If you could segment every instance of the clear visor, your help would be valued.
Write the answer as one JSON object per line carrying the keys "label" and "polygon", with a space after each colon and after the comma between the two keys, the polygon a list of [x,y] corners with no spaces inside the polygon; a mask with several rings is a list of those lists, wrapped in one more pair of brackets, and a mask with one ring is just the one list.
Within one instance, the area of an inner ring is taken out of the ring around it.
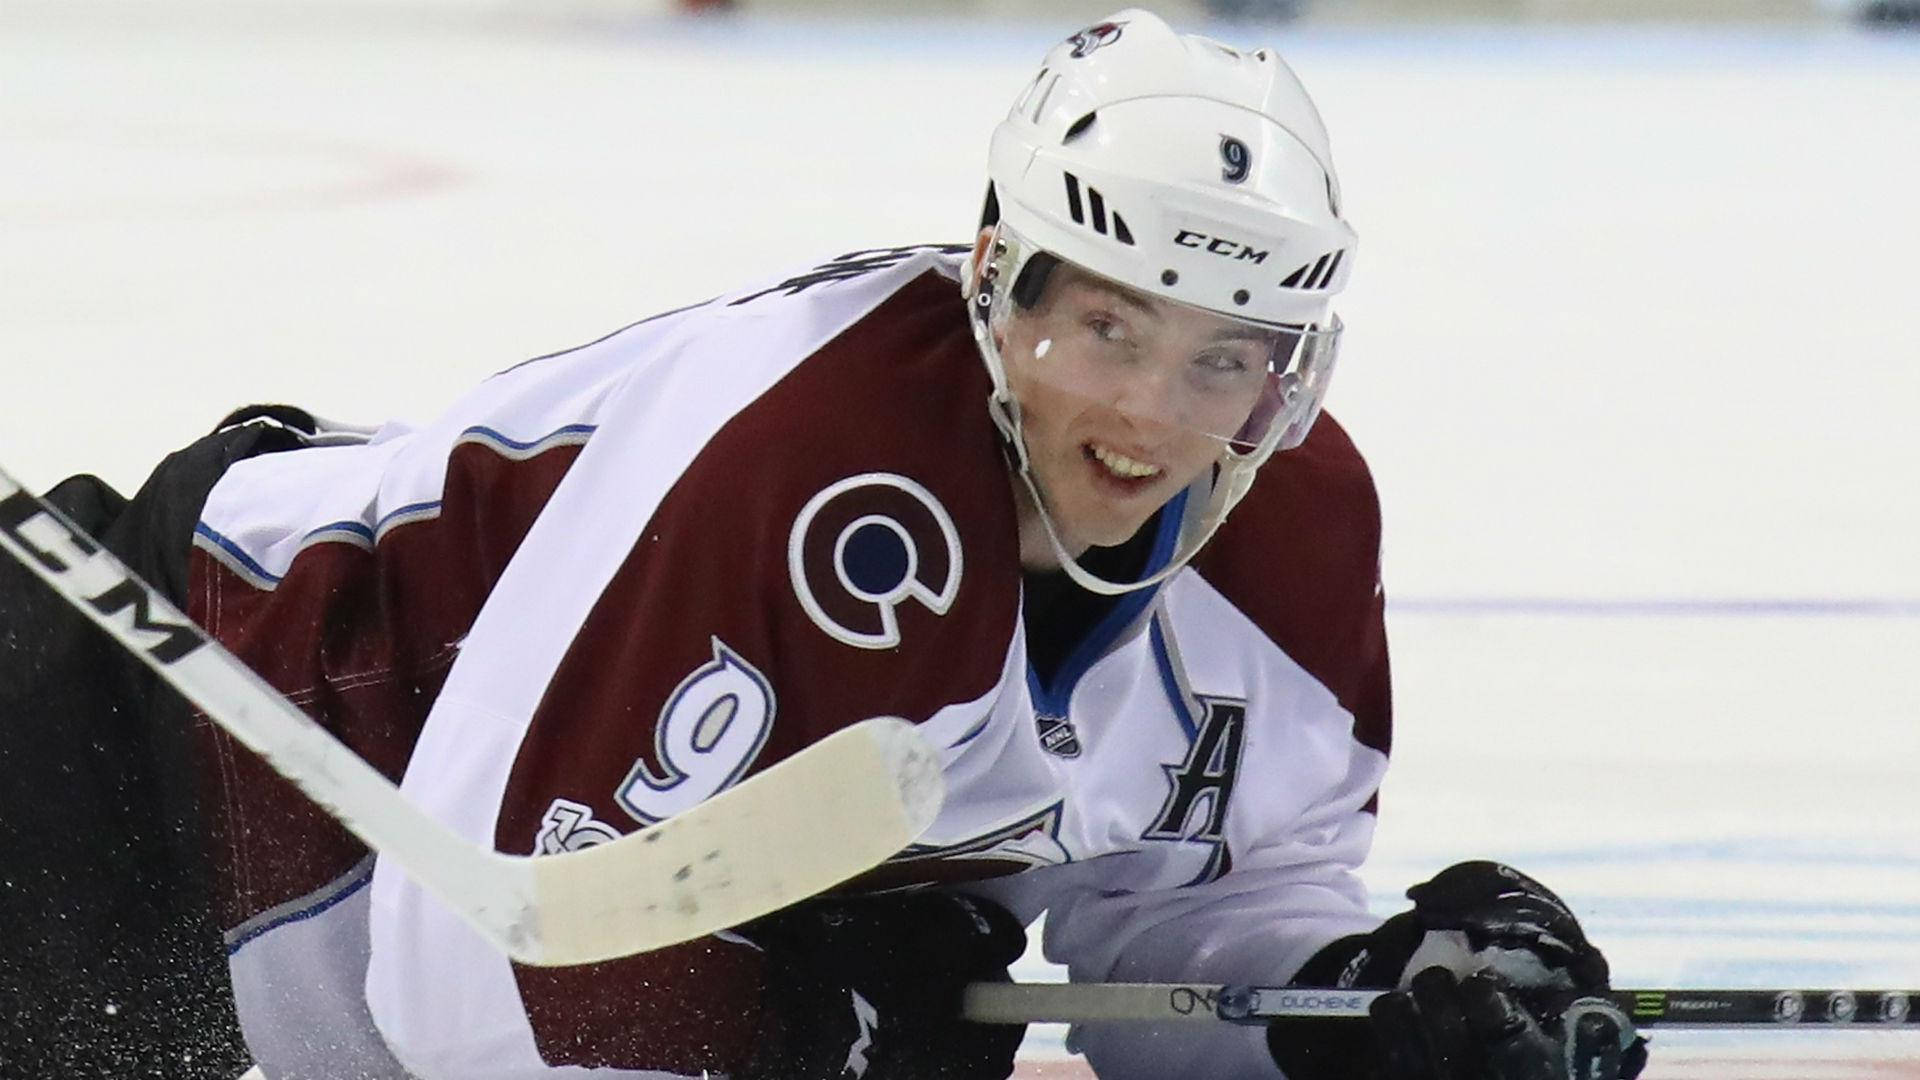
{"label": "clear visor", "polygon": [[1035,263],[1023,259],[1020,267],[999,267],[1012,275],[1044,273],[1047,280],[994,289],[988,312],[1001,362],[1016,399],[1042,392],[1077,399],[1087,406],[1115,410],[1133,422],[1211,441],[1217,451],[1253,457],[1299,445],[1317,414],[1338,348],[1342,325],[1331,315],[1325,325],[1275,325],[1240,319],[1141,292],[1065,262]]}

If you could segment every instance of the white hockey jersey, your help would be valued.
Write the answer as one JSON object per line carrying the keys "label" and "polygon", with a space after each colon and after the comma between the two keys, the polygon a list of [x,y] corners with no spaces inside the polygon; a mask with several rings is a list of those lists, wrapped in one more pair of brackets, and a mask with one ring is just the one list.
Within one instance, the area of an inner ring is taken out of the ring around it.
{"label": "white hockey jersey", "polygon": [[[943,752],[949,799],[930,832],[870,880],[960,883],[1046,925],[1045,952],[1082,980],[1282,981],[1326,941],[1372,927],[1354,871],[1367,851],[1388,741],[1389,698],[1374,488],[1362,460],[1329,416],[1299,449],[1276,456],[1205,551],[1161,587],[1126,595],[1044,680],[1028,664],[1012,480],[985,405],[989,389],[957,290],[959,248],[858,252],[778,283],[644,321],[587,346],[500,372],[427,427],[388,426],[365,445],[304,449],[239,462],[212,491],[195,541],[192,616],[463,837],[513,853],[567,851],[672,815],[845,725],[876,714],[911,718]],[[606,964],[546,970],[514,965],[215,729],[206,729],[207,791],[237,999],[249,1044],[272,1077],[698,1076],[738,1067],[757,1025],[761,954],[728,934]],[[1256,1029],[1095,1026],[1074,1035],[1101,1077],[1277,1077]],[[1180,522],[1175,504],[1159,525],[1169,542]]]}

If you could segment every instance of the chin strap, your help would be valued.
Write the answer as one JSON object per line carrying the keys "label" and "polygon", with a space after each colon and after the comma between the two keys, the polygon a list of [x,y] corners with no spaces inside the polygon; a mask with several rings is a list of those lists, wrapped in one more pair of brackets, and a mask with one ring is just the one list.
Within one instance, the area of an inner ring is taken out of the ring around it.
{"label": "chin strap", "polygon": [[1165,567],[1145,578],[1131,583],[1112,582],[1098,576],[1083,567],[1066,549],[1060,538],[1029,471],[1023,469],[1019,475],[1033,498],[1051,547],[1063,570],[1071,580],[1084,589],[1101,595],[1116,596],[1157,585],[1181,570],[1218,527],[1222,515],[1210,515],[1202,521],[1203,531],[1185,556],[1181,556],[1177,546],[1175,556]]}
{"label": "chin strap", "polygon": [[[1173,558],[1163,568],[1135,582],[1112,582],[1087,570],[1065,546],[1033,474],[1022,431],[1018,403],[1002,385],[989,392],[987,408],[1009,451],[1009,465],[1031,498],[1051,548],[1063,571],[1079,587],[1100,595],[1116,596],[1158,585],[1179,572],[1210,539],[1251,484],[1256,463],[1227,454],[1202,492],[1199,480],[1189,491],[1205,496],[1199,516],[1183,523]],[[976,323],[976,336],[984,350],[994,346]]]}

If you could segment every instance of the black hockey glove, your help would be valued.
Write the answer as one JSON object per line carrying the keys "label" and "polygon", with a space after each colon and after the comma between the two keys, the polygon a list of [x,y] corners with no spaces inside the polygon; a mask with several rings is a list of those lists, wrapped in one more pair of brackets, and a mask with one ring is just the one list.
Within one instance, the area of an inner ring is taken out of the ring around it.
{"label": "black hockey glove", "polygon": [[1646,1046],[1625,1014],[1602,995],[1609,989],[1609,968],[1603,955],[1587,941],[1574,915],[1552,891],[1513,868],[1482,861],[1458,864],[1407,891],[1414,908],[1389,919],[1373,933],[1334,941],[1307,963],[1295,980],[1299,985],[1394,989],[1376,1001],[1366,1022],[1322,1018],[1276,1020],[1267,1029],[1269,1050],[1290,1080],[1634,1080],[1646,1063]]}
{"label": "black hockey glove", "polygon": [[988,901],[945,892],[927,891],[872,897],[815,900],[741,926],[738,933],[765,949],[772,969],[763,1006],[770,1020],[741,1080],[1002,1080],[1011,1074],[1024,1026],[979,1024],[959,1019],[963,989],[972,981],[1009,981],[1008,968],[1025,950],[1025,930],[1009,912]]}

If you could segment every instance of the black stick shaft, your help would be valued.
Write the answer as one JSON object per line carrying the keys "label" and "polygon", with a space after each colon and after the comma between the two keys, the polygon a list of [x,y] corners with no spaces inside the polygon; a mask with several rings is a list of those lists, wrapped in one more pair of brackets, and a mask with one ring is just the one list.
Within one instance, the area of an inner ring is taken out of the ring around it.
{"label": "black stick shaft", "polygon": [[[1641,1027],[1693,1028],[1810,1026],[1828,1028],[1876,1028],[1920,1026],[1920,990],[1785,989],[1619,989],[1607,995]],[[1381,991],[1352,991],[1293,988],[1224,987],[1215,1008],[1221,1020],[1255,1023],[1278,1017],[1323,1016],[1361,1016]]]}
{"label": "black stick shaft", "polygon": [[1640,1026],[1696,1027],[1808,1025],[1826,1027],[1873,1027],[1920,1026],[1920,992],[1908,990],[1784,989],[1768,990],[1620,990],[1610,995]]}
{"label": "black stick shaft", "polygon": [[[968,990],[963,1012],[972,1020],[1003,1023],[1058,1022],[1062,1023],[1223,1021],[1255,1025],[1280,1017],[1363,1018],[1383,991],[1296,987],[1225,986],[1201,984],[1070,983],[1066,984],[977,984]],[[1920,990],[1768,989],[1620,989],[1608,995],[1641,1027],[1688,1028],[1758,1027],[1881,1030],[1920,1027]]]}

